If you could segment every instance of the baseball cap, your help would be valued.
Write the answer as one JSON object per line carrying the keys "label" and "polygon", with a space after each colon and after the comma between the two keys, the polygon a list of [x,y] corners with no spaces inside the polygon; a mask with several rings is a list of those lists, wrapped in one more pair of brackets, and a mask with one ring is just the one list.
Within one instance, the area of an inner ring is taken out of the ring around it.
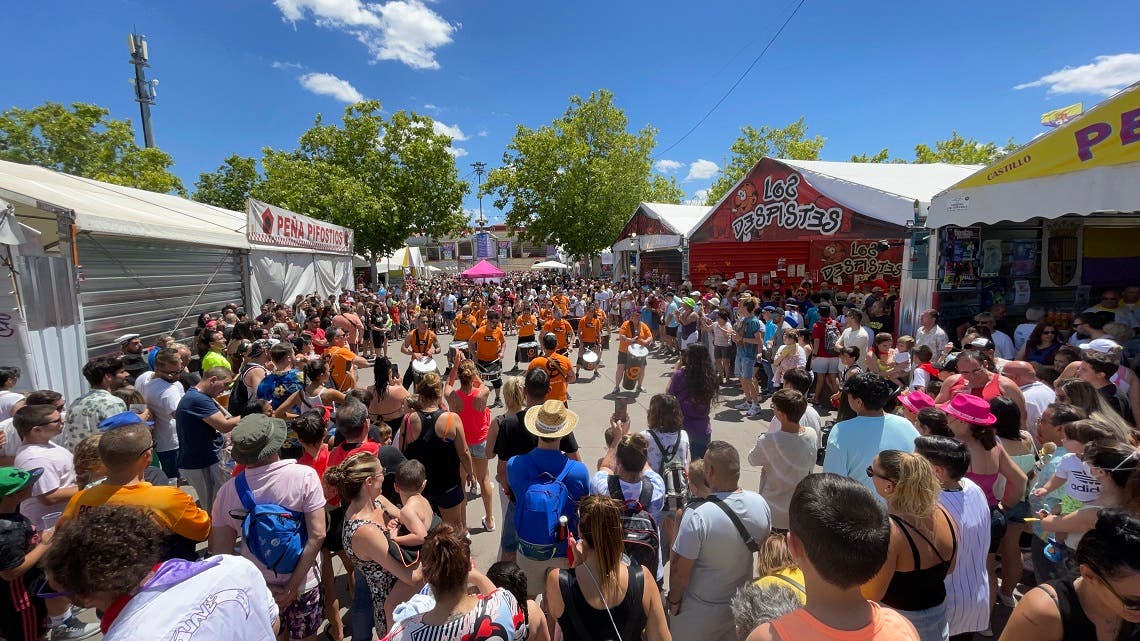
{"label": "baseball cap", "polygon": [[0,469],[0,496],[6,497],[17,493],[27,487],[27,486],[36,482],[43,472],[43,468],[34,468],[29,470],[25,470],[14,467],[4,467]]}
{"label": "baseball cap", "polygon": [[139,333],[129,333],[119,336],[115,341],[116,344],[122,344],[141,337]]}
{"label": "baseball cap", "polygon": [[1120,349],[1120,345],[1111,339],[1105,338],[1099,338],[1091,340],[1087,343],[1083,343],[1079,345],[1081,350],[1090,350],[1095,352],[1108,354]]}
{"label": "baseball cap", "polygon": [[762,306],[761,310],[767,312],[771,312],[776,310],[776,306],[769,304]]}

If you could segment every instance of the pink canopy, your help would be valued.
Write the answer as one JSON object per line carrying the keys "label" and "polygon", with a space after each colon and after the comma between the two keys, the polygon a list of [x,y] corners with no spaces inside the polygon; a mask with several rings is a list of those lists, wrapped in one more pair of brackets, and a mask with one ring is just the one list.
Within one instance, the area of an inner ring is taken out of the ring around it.
{"label": "pink canopy", "polygon": [[506,273],[486,260],[482,260],[471,268],[461,273],[463,277],[472,279],[487,278],[496,278],[501,277]]}

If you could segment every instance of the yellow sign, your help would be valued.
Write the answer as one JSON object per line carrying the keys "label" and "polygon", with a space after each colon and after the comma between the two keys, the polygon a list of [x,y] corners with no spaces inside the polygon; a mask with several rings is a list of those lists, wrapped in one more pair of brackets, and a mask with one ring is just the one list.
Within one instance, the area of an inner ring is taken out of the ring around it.
{"label": "yellow sign", "polygon": [[1058,127],[1083,114],[1083,103],[1079,102],[1065,107],[1047,112],[1041,116],[1041,125],[1049,127]]}
{"label": "yellow sign", "polygon": [[1140,82],[1098,105],[1088,112],[1032,142],[958,183],[954,188],[969,188],[1062,174],[1097,167],[1140,162]]}

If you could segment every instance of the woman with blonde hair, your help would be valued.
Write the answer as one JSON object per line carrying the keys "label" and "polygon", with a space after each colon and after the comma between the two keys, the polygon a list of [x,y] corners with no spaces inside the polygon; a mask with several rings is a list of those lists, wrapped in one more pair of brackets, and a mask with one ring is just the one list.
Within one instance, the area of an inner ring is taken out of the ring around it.
{"label": "woman with blonde hair", "polygon": [[631,566],[622,563],[623,545],[619,502],[609,497],[591,494],[584,497],[578,503],[580,541],[570,538],[574,566],[570,569],[547,573],[544,599],[550,616],[558,620],[565,641],[667,641],[671,640],[659,590],[648,569],[641,565]]}
{"label": "woman with blonde hair", "polygon": [[774,533],[765,539],[757,555],[756,573],[759,578],[754,582],[757,587],[782,586],[789,589],[795,594],[801,605],[806,605],[807,598],[803,572],[797,565],[791,555],[788,547],[786,534]]}
{"label": "woman with blonde hair", "polygon": [[1072,378],[1059,383],[1056,392],[1057,401],[1070,403],[1085,411],[1090,419],[1098,421],[1110,428],[1118,440],[1127,443],[1132,442],[1132,428],[1122,416],[1113,409],[1093,385],[1084,380]]}
{"label": "woman with blonde hair", "polygon": [[463,431],[463,424],[459,415],[446,409],[443,403],[443,381],[437,372],[428,372],[416,385],[417,405],[414,411],[408,414],[400,430],[398,447],[407,458],[419,460],[427,470],[427,483],[422,494],[439,512],[441,517],[463,535],[467,534],[464,483],[474,481],[473,463]]}
{"label": "woman with blonde hair", "polygon": [[382,495],[383,469],[377,457],[367,452],[360,452],[349,457],[340,464],[329,467],[324,474],[325,483],[336,489],[341,499],[350,501],[345,514],[342,538],[345,551],[353,564],[364,576],[371,592],[374,609],[375,628],[381,637],[385,635],[396,603],[386,603],[398,580],[409,585],[413,584],[412,571],[389,552],[390,545],[386,525],[390,519],[398,517],[400,510]]}
{"label": "woman with blonde hair", "polygon": [[463,352],[459,352],[456,357],[458,362],[450,373],[447,388],[447,403],[449,408],[460,417],[464,435],[474,468],[474,474],[477,485],[470,489],[477,489],[482,499],[485,515],[482,519],[483,528],[487,531],[495,531],[492,485],[488,470],[488,452],[487,448],[490,418],[488,403],[490,387],[481,382],[475,362],[464,357]]}
{"label": "woman with blonde hair", "polygon": [[955,566],[958,546],[956,529],[949,514],[939,503],[941,486],[931,464],[920,455],[893,450],[883,450],[865,471],[872,479],[876,490],[887,502],[891,533],[890,545],[886,561],[877,575],[861,588],[864,596],[894,608],[914,625],[921,640],[949,639],[944,578]]}

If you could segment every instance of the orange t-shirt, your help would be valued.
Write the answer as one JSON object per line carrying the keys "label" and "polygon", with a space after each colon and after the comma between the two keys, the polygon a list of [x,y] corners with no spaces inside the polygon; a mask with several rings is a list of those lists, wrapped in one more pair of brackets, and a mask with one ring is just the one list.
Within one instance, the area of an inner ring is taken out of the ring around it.
{"label": "orange t-shirt", "polygon": [[870,624],[857,630],[837,630],[824,624],[803,609],[796,610],[774,620],[770,624],[773,630],[785,641],[802,639],[846,641],[919,641],[919,636],[912,624],[895,610],[880,606],[877,602],[869,601],[872,613]]}
{"label": "orange t-shirt", "polygon": [[539,320],[544,323],[548,321],[553,319],[553,308],[543,308],[539,310]]}
{"label": "orange t-shirt", "polygon": [[552,302],[562,311],[564,315],[568,314],[569,308],[569,298],[564,295],[557,295],[552,298]]}
{"label": "orange t-shirt", "polygon": [[142,482],[126,486],[111,485],[104,483],[81,491],[72,497],[63,511],[61,521],[69,520],[90,508],[106,504],[113,505],[125,505],[143,508],[150,512],[156,520],[172,532],[193,541],[205,541],[210,531],[210,518],[208,512],[197,507],[195,500],[185,492],[173,486],[155,486],[148,482]]}
{"label": "orange t-shirt", "polygon": [[472,334],[475,332],[476,328],[474,315],[468,315],[461,313],[455,318],[455,329],[453,337],[453,341],[468,341]]}
{"label": "orange t-shirt", "polygon": [[346,347],[336,346],[331,346],[326,349],[324,357],[330,363],[330,378],[338,390],[344,391],[348,386],[346,378],[352,369],[354,361],[357,355]]}
{"label": "orange t-shirt", "polygon": [[583,343],[598,343],[603,326],[603,322],[601,318],[596,316],[585,316],[579,322],[579,335]]}
{"label": "orange t-shirt", "polygon": [[469,343],[469,347],[473,344],[476,357],[479,361],[494,361],[499,359],[500,350],[505,343],[505,337],[500,327],[493,330],[491,330],[487,324],[477,330],[471,337]]}
{"label": "orange t-shirt", "polygon": [[533,338],[535,334],[538,324],[537,320],[531,313],[523,313],[518,316],[516,322],[518,330],[518,336],[521,343],[523,338]]}
{"label": "orange t-shirt", "polygon": [[557,345],[556,349],[561,350],[566,348],[568,344],[568,338],[573,329],[569,322],[564,319],[552,319],[543,324],[543,332],[551,332],[555,334],[557,338]]}
{"label": "orange t-shirt", "polygon": [[[647,325],[639,320],[625,321],[621,326],[619,331],[620,335],[629,338],[644,340],[652,338],[652,334]],[[624,353],[628,351],[629,343],[619,341],[619,352]],[[640,327],[638,336],[633,336],[630,323],[637,323]]]}
{"label": "orange t-shirt", "polygon": [[545,400],[558,400],[566,402],[568,393],[568,386],[567,375],[574,369],[570,359],[563,355],[557,353],[553,353],[548,356],[544,355],[534,358],[527,367],[527,371],[537,368],[545,369],[549,377],[549,391]]}

